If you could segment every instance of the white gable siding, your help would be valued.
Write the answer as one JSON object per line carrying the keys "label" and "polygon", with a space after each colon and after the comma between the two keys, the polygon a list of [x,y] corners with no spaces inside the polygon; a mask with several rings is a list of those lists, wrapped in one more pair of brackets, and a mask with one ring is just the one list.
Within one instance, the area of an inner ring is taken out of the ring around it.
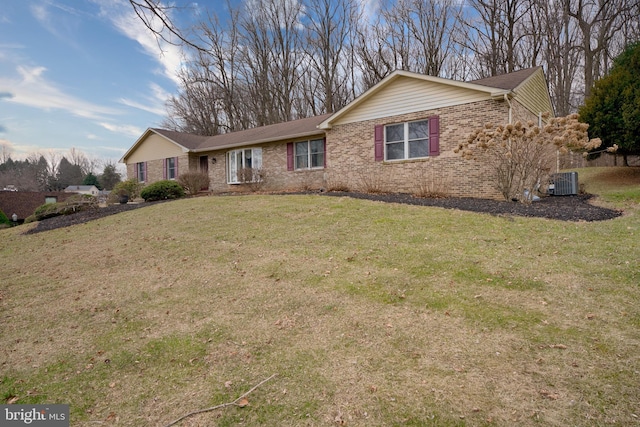
{"label": "white gable siding", "polygon": [[399,77],[377,92],[332,124],[337,125],[357,122],[427,110],[432,110],[449,106],[464,104],[490,99],[489,95],[485,93],[448,85],[441,84],[408,77]]}
{"label": "white gable siding", "polygon": [[542,70],[540,70],[532,76],[516,89],[516,97],[522,105],[534,114],[549,112],[553,115],[553,108],[551,104],[545,79]]}
{"label": "white gable siding", "polygon": [[180,156],[182,153],[182,149],[178,146],[165,138],[154,133],[152,133],[143,141],[127,159],[127,163],[135,163]]}

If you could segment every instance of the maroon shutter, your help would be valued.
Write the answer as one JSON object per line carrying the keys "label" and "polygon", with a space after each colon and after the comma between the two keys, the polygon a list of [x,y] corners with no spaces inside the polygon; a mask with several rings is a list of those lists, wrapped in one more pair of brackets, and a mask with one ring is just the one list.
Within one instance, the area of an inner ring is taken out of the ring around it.
{"label": "maroon shutter", "polygon": [[177,179],[179,175],[178,172],[178,157],[175,157],[175,177],[173,177]]}
{"label": "maroon shutter", "polygon": [[135,163],[134,165],[135,169],[135,177],[138,182],[140,181],[139,176],[139,163]]}
{"label": "maroon shutter", "polygon": [[287,170],[290,171],[294,170],[294,156],[293,143],[287,143]]}
{"label": "maroon shutter", "polygon": [[168,159],[163,159],[163,179],[167,179],[167,163]]}
{"label": "maroon shutter", "polygon": [[323,167],[325,167],[326,169],[327,159],[326,141],[326,137],[324,138],[323,139],[323,149],[324,153],[323,158],[324,162]]}
{"label": "maroon shutter", "polygon": [[439,156],[439,116],[431,116],[429,119],[429,156]]}
{"label": "maroon shutter", "polygon": [[148,177],[147,162],[144,162],[144,180],[142,181],[146,182],[148,181]]}
{"label": "maroon shutter", "polygon": [[375,157],[375,161],[384,161],[384,125],[376,125],[374,132],[374,143]]}

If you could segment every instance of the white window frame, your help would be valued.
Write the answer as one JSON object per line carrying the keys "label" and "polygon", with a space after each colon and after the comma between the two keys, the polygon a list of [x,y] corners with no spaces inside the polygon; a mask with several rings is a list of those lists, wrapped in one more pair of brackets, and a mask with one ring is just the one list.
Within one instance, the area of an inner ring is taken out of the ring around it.
{"label": "white window frame", "polygon": [[[400,161],[414,159],[420,159],[429,157],[429,119],[424,119],[420,120],[417,120],[400,123],[389,124],[384,126],[384,157],[385,161]],[[426,140],[427,155],[423,156],[410,157],[409,152],[410,142],[415,141],[419,141],[422,140]],[[419,138],[409,139],[409,125],[413,123],[419,123],[423,121],[427,125],[425,138]],[[403,125],[403,141],[397,141],[387,142],[387,127],[397,126],[399,125]],[[403,143],[403,158],[388,159],[388,144]]]}
{"label": "white window frame", "polygon": [[[166,177],[165,179],[171,180],[175,180],[177,177],[177,158],[175,157],[170,157],[165,159],[165,163]],[[170,166],[170,162],[172,162],[174,166],[170,167]]]}
{"label": "white window frame", "polygon": [[138,181],[142,183],[146,182],[146,166],[145,162],[140,162],[136,163],[136,173]]}
{"label": "white window frame", "polygon": [[[246,148],[228,151],[226,155],[227,173],[227,184],[243,184],[238,175],[238,171],[247,167],[254,169],[253,178],[251,182],[257,182],[261,180],[261,174],[257,173],[262,167],[262,148],[258,147]],[[250,167],[245,165],[250,161]],[[246,153],[250,152],[250,158]]]}
{"label": "white window frame", "polygon": [[[325,159],[326,153],[325,146],[325,142],[324,138],[310,140],[294,142],[294,170],[319,169],[323,169],[325,166]],[[299,158],[301,158],[298,154],[298,144],[306,144],[307,148],[306,159],[307,166],[299,166]],[[322,154],[322,164],[314,166],[312,165],[313,155]],[[312,142],[320,142],[322,147],[322,151],[313,153],[311,150]]]}

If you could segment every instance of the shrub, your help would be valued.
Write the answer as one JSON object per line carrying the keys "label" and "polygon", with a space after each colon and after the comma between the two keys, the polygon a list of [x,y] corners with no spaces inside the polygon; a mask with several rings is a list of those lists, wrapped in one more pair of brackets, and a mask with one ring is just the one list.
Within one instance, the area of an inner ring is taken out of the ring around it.
{"label": "shrub", "polygon": [[190,171],[180,175],[177,181],[184,189],[189,195],[196,195],[201,189],[208,188],[209,182],[209,177],[207,173],[203,172]]}
{"label": "shrub", "polygon": [[238,181],[249,187],[250,190],[255,192],[259,191],[263,188],[266,183],[267,179],[267,173],[265,169],[259,168],[243,168],[237,171]]}
{"label": "shrub", "polygon": [[173,199],[184,197],[185,195],[184,189],[175,181],[171,180],[162,180],[148,185],[141,191],[140,196],[147,202],[153,201]]}
{"label": "shrub", "polygon": [[11,222],[4,212],[0,210],[0,227],[3,225],[11,226]]}
{"label": "shrub", "polygon": [[451,187],[447,180],[443,178],[431,168],[428,169],[424,168],[420,168],[417,172],[414,180],[416,184],[416,190],[414,194],[419,197],[428,198],[445,198],[449,196],[448,188]]}
{"label": "shrub", "polygon": [[544,127],[536,126],[534,122],[509,124],[497,126],[488,124],[472,133],[466,142],[460,144],[454,151],[466,159],[477,159],[476,154],[482,153],[482,160],[492,168],[495,187],[507,201],[515,199],[525,203],[530,203],[536,190],[548,177],[554,165],[557,151],[564,153],[571,151],[588,151],[597,148],[602,142],[598,139],[589,139],[587,132],[589,125],[579,122],[576,114],[565,117],[550,118]]}
{"label": "shrub", "polygon": [[359,187],[362,192],[367,193],[374,194],[385,193],[384,182],[381,175],[379,170],[375,171],[371,170],[369,171],[361,171],[358,176],[360,183]]}
{"label": "shrub", "polygon": [[128,196],[130,199],[134,199],[140,196],[140,193],[143,185],[134,178],[132,178],[127,180],[119,182],[115,185],[111,193],[110,192],[109,202],[113,203],[117,203],[119,196],[124,195]]}
{"label": "shrub", "polygon": [[91,209],[98,209],[98,203],[95,197],[88,195],[74,195],[64,201],[55,203],[49,203],[39,206],[35,211],[33,217],[38,221],[57,216],[70,214]]}

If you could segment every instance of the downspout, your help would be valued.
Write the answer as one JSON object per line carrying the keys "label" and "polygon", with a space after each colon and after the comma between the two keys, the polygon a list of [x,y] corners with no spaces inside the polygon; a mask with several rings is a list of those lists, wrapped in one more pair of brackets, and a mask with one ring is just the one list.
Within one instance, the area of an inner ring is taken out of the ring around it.
{"label": "downspout", "polygon": [[505,93],[504,95],[504,99],[507,103],[509,108],[508,113],[508,124],[512,124],[512,106],[509,99],[508,94]]}

